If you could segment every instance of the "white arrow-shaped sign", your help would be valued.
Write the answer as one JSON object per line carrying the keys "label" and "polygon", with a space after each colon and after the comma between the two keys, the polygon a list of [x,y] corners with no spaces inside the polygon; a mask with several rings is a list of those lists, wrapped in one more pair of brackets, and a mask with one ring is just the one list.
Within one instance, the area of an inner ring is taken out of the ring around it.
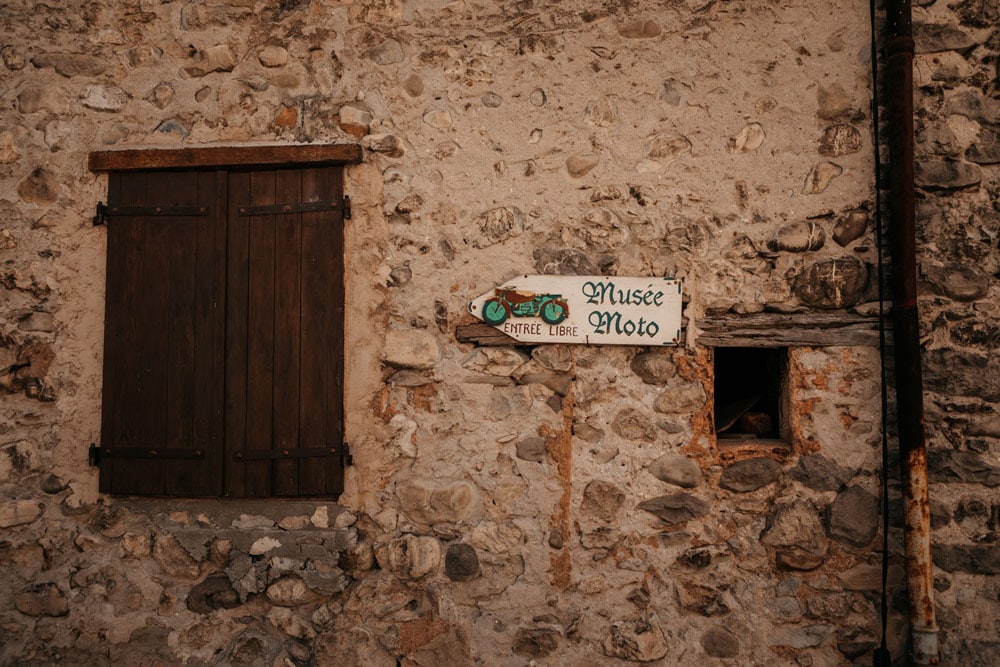
{"label": "white arrow-shaped sign", "polygon": [[521,342],[635,345],[652,346],[677,345],[681,335],[682,282],[671,278],[543,275],[523,275],[469,302],[468,309],[471,314]]}

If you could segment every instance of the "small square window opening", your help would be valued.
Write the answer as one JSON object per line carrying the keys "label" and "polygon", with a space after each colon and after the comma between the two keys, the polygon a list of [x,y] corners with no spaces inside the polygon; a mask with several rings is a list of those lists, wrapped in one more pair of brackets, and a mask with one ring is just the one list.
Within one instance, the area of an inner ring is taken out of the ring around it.
{"label": "small square window opening", "polygon": [[788,386],[788,348],[732,348],[720,347],[714,349],[714,404],[715,428],[719,444],[736,444],[750,440],[790,440]]}

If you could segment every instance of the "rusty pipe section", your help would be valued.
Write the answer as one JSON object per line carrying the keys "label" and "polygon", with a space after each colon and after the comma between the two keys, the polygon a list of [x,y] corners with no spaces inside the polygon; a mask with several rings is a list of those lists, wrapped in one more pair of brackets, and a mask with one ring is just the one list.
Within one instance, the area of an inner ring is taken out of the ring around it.
{"label": "rusty pipe section", "polygon": [[912,659],[915,665],[935,665],[939,659],[934,603],[933,572],[930,545],[930,517],[926,445],[924,435],[923,391],[916,284],[915,193],[914,181],[912,68],[914,49],[910,0],[886,0],[885,50],[886,64],[886,101],[889,162],[889,239],[892,262],[892,311],[898,428],[905,515],[905,544]]}

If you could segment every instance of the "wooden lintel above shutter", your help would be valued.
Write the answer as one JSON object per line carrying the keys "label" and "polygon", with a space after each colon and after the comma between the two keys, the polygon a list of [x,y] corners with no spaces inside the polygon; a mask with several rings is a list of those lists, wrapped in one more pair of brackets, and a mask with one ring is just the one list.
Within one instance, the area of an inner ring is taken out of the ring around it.
{"label": "wooden lintel above shutter", "polygon": [[289,165],[300,167],[324,165],[353,164],[361,161],[362,150],[359,144],[305,144],[297,145],[222,146],[174,149],[133,149],[106,151],[97,151],[89,153],[88,168],[94,172],[119,171],[133,171],[157,169],[196,169],[218,167],[250,168],[255,167],[274,167]]}

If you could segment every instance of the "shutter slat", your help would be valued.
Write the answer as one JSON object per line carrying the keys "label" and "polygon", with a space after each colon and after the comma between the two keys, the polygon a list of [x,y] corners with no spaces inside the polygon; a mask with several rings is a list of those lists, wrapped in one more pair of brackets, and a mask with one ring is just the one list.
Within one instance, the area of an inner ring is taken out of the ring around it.
{"label": "shutter slat", "polygon": [[[274,355],[275,361],[273,414],[274,434],[273,450],[285,450],[300,447],[299,439],[300,367],[301,261],[302,246],[301,227],[302,213],[287,213],[275,216],[276,241],[275,250],[275,318]],[[273,465],[273,494],[282,496],[295,495],[299,492],[299,460],[274,460]],[[276,184],[275,195],[277,201],[292,202],[301,201],[301,170],[283,170],[275,171]]]}
{"label": "shutter slat", "polygon": [[[195,222],[191,217],[169,217],[154,221],[157,226],[170,228],[165,235],[169,299],[166,363],[165,440],[167,447],[181,449],[196,449],[194,439],[195,375],[200,362],[195,347],[195,296],[197,284],[196,263],[197,255],[198,227],[208,220]],[[171,495],[191,495],[197,493],[191,464],[181,459],[164,463],[164,493]],[[181,205],[197,204],[198,186],[198,174],[193,172],[172,174],[170,182],[172,200]]]}
{"label": "shutter slat", "polygon": [[[207,383],[212,387],[210,402],[199,400],[195,428],[207,438],[209,456],[205,465],[206,485],[214,496],[223,495],[225,488],[224,452],[225,447],[226,323],[227,232],[226,207],[228,185],[226,171],[218,170],[205,180],[199,191],[203,201],[212,200],[211,233],[202,235],[198,247],[204,251],[199,254],[199,285],[202,276],[213,285],[212,291],[200,291],[198,305],[201,319],[209,323],[205,336],[207,340],[199,343],[199,350],[210,345]],[[199,425],[207,420],[208,428],[201,432]],[[200,375],[196,380],[200,387],[205,380]]]}
{"label": "shutter slat", "polygon": [[[149,447],[167,447],[169,347],[171,334],[170,321],[170,265],[173,228],[161,219],[141,217],[145,240],[143,247],[143,265],[140,281],[140,298],[132,310],[137,313],[140,345],[139,402],[141,431],[144,444]],[[134,492],[161,495],[166,492],[163,462],[139,459],[134,462],[135,472],[132,476],[137,487]],[[172,187],[161,174],[147,173],[145,205],[163,202],[171,199]]]}
{"label": "shutter slat", "polygon": [[243,498],[246,494],[246,465],[231,465],[236,453],[246,449],[247,431],[247,381],[248,337],[250,218],[237,216],[238,204],[247,204],[250,199],[250,174],[246,172],[228,173],[228,196],[226,284],[226,296],[225,403],[225,495]]}
{"label": "shutter slat", "polygon": [[[300,339],[302,362],[301,397],[299,408],[299,420],[304,448],[328,444],[329,440],[326,428],[326,414],[322,408],[326,396],[324,355],[318,339],[324,333],[326,308],[330,305],[324,293],[330,284],[326,259],[328,246],[326,214],[305,212],[302,217],[302,326]],[[325,491],[325,461],[315,460],[302,467],[300,478],[300,493],[319,495]],[[305,169],[303,173],[303,194],[306,199],[318,196],[320,187],[316,169]]]}
{"label": "shutter slat", "polygon": [[[330,494],[341,494],[344,488],[343,474],[346,457],[344,426],[345,349],[344,345],[345,329],[345,248],[344,215],[342,211],[330,216],[333,239],[330,249],[332,304],[328,318],[327,336],[330,343],[328,347],[331,371],[326,405],[329,436],[338,443],[342,459],[327,462],[327,482],[325,493]],[[327,168],[326,182],[334,189],[330,194],[333,199],[343,199],[343,170]]]}
{"label": "shutter slat", "polygon": [[[112,446],[117,443],[120,426],[117,415],[124,370],[123,347],[124,313],[125,297],[124,288],[128,246],[124,241],[130,229],[130,225],[120,224],[113,228],[107,227],[107,249],[103,383],[102,418],[101,438],[104,446]],[[105,493],[114,492],[114,463],[108,459],[101,459],[99,490]],[[109,177],[108,202],[121,201],[123,174],[113,172]]]}
{"label": "shutter slat", "polygon": [[[271,449],[273,441],[273,418],[275,269],[275,216],[257,216],[250,219],[249,303],[248,324],[248,350],[247,442],[246,449]],[[271,466],[266,462],[251,461],[246,464],[247,483],[246,495],[250,497],[271,496]],[[256,205],[273,204],[275,195],[275,172],[251,172],[250,203]]]}
{"label": "shutter slat", "polygon": [[[342,218],[339,211],[303,214],[303,244],[302,367],[304,372],[300,416],[305,446],[325,445],[342,451],[341,383],[336,376],[342,372],[342,320],[343,294],[342,271],[338,266],[342,253]],[[342,488],[342,463],[338,457],[310,463],[301,462],[300,493],[304,495],[321,495],[340,492]],[[303,169],[303,199],[339,198],[341,191],[338,169]]]}
{"label": "shutter slat", "polygon": [[[141,344],[143,332],[142,316],[135,304],[145,299],[143,275],[145,271],[147,238],[144,218],[121,218],[120,225],[126,231],[119,239],[125,256],[124,265],[121,306],[122,310],[119,338],[121,367],[113,393],[116,436],[110,447],[120,448],[141,447],[146,439],[142,431],[143,419],[142,411],[143,395],[141,382],[142,372],[142,353]],[[115,493],[141,493],[146,490],[142,480],[141,462],[113,459],[113,487]],[[120,194],[122,205],[141,206],[146,202],[147,174],[141,173],[123,175]]]}

